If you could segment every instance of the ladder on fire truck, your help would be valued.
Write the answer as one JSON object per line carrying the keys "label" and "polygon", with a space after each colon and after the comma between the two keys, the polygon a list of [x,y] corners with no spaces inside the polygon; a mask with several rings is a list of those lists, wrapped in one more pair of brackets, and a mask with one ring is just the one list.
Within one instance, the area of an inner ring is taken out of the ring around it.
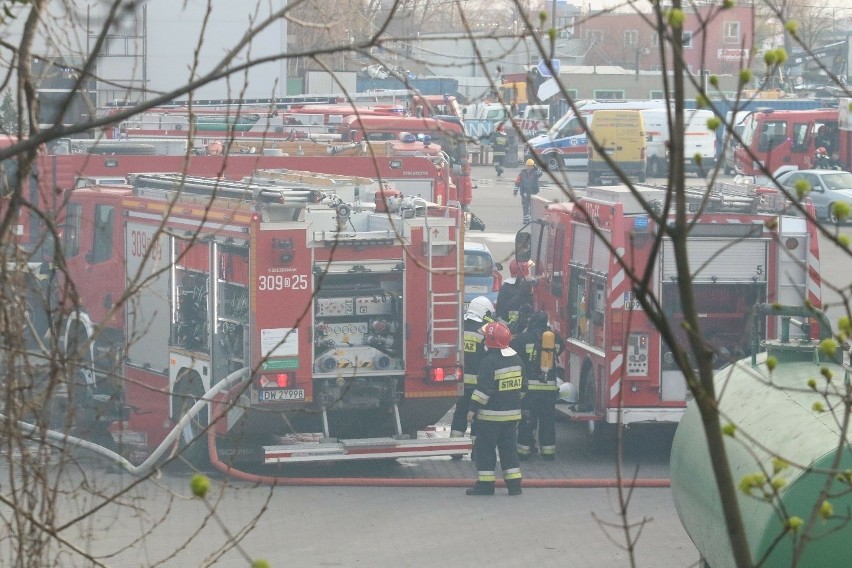
{"label": "ladder on fire truck", "polygon": [[288,187],[221,179],[185,175],[178,173],[162,173],[158,174],[130,174],[129,183],[135,187],[137,194],[145,194],[149,196],[165,196],[170,194],[179,197],[201,196],[208,201],[212,198],[233,199],[244,201],[255,201],[264,203],[293,205],[296,214],[308,204],[319,202],[324,196],[322,191],[305,187]]}
{"label": "ladder on fire truck", "polygon": [[[424,216],[424,238],[428,267],[428,342],[424,347],[427,366],[431,366],[434,358],[445,357],[455,353],[457,360],[461,363],[463,334],[461,319],[462,315],[459,306],[463,305],[463,290],[457,290],[450,292],[435,292],[434,282],[436,271],[443,270],[435,266],[435,257],[439,251],[444,255],[454,253],[463,237],[462,227],[457,224],[455,228],[456,239],[452,240],[430,225],[428,210]],[[450,212],[454,209],[462,210],[459,202],[450,202],[445,209],[445,217],[449,218]],[[446,338],[453,338],[449,342]]]}

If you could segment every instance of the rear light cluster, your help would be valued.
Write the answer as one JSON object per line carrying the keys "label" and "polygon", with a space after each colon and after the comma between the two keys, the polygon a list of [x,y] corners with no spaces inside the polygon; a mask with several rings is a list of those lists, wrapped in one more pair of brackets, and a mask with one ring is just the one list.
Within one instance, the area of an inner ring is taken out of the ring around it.
{"label": "rear light cluster", "polygon": [[260,375],[256,381],[256,386],[259,388],[290,388],[295,386],[295,372],[277,372],[275,373],[267,373]]}
{"label": "rear light cluster", "polygon": [[426,380],[430,383],[435,384],[454,383],[460,381],[462,377],[463,369],[461,366],[453,366],[431,367],[427,367]]}

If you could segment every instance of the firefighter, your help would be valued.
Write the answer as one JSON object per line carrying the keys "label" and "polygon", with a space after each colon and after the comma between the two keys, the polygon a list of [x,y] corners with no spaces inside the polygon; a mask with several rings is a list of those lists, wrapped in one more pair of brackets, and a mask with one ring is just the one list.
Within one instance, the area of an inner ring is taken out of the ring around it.
{"label": "firefighter", "polygon": [[[481,361],[485,353],[484,344],[483,326],[493,320],[494,305],[486,296],[480,296],[473,299],[470,303],[465,314],[464,323],[464,388],[463,395],[457,400],[451,424],[451,437],[463,437],[467,428],[467,417],[470,406],[470,398],[477,384],[477,376]],[[471,438],[475,440],[475,425],[471,423]]]}
{"label": "firefighter", "polygon": [[493,149],[493,163],[498,177],[501,177],[504,171],[504,164],[507,151],[508,136],[505,131],[504,125],[501,124],[497,126],[494,136]]}
{"label": "firefighter", "polygon": [[533,265],[531,262],[520,262],[516,259],[511,262],[509,267],[510,277],[503,282],[497,297],[497,309],[496,314],[497,318],[508,324],[511,329],[517,329],[517,325],[523,306],[528,305],[526,309],[529,313],[534,305],[534,300],[532,291],[535,281],[530,276],[530,272]]}
{"label": "firefighter", "polygon": [[483,327],[484,340],[486,353],[481,362],[478,377],[477,386],[471,397],[471,408],[468,413],[468,421],[477,420],[477,435],[474,445],[473,454],[478,476],[475,485],[466,491],[467,495],[494,495],[495,472],[498,452],[504,479],[510,495],[520,495],[522,478],[517,451],[517,430],[521,415],[521,394],[524,387],[522,360],[510,346],[512,336],[507,326],[499,322],[490,322]]}
{"label": "firefighter", "polygon": [[523,221],[525,225],[531,222],[531,196],[539,193],[539,179],[543,173],[536,167],[534,160],[531,158],[526,160],[526,167],[520,172],[515,181],[515,185],[513,195],[517,197],[520,192],[523,212]]}
{"label": "firefighter", "polygon": [[559,394],[559,388],[556,381],[556,360],[564,349],[564,342],[558,333],[550,329],[546,312],[539,311],[531,315],[526,330],[513,339],[512,346],[519,353],[524,364],[524,374],[527,385],[527,391],[522,402],[522,418],[518,432],[518,452],[520,460],[527,460],[535,451],[536,430],[542,459],[549,460],[555,459],[555,435],[556,412],[555,407]]}

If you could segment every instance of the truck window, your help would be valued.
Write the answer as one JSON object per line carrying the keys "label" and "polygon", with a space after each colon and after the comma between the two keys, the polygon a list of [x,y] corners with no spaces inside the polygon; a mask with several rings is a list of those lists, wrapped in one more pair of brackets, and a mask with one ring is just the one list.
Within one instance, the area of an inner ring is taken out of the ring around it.
{"label": "truck window", "polygon": [[580,122],[579,118],[575,117],[567,121],[559,132],[556,138],[564,138],[580,134],[583,134],[582,124]]}
{"label": "truck window", "polygon": [[760,130],[760,134],[758,140],[758,151],[762,152],[766,152],[783,143],[786,137],[787,125],[786,121],[765,121]]}
{"label": "truck window", "polygon": [[792,150],[799,152],[806,151],[808,148],[808,123],[798,123],[793,125]]}
{"label": "truck window", "polygon": [[751,147],[752,143],[754,140],[758,124],[753,115],[749,114],[744,120],[741,135],[743,142],[746,147]]}
{"label": "truck window", "polygon": [[91,257],[91,263],[94,264],[105,261],[111,257],[113,241],[113,228],[114,206],[108,205],[96,205],[93,241],[93,245]]}
{"label": "truck window", "polygon": [[556,227],[551,236],[552,241],[546,249],[546,264],[552,266],[552,270],[554,274],[563,272],[563,254],[565,235],[565,228],[562,224]]}
{"label": "truck window", "polygon": [[81,206],[78,204],[68,204],[66,212],[66,216],[63,228],[63,249],[66,258],[71,258],[76,256],[79,252],[80,246],[79,246],[81,226]]}

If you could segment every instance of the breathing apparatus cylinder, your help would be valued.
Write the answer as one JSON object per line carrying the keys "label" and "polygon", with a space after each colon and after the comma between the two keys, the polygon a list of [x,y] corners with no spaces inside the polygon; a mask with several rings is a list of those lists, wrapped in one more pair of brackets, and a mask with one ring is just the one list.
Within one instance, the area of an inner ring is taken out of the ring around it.
{"label": "breathing apparatus cylinder", "polygon": [[555,348],[555,335],[553,331],[548,330],[542,333],[541,342],[540,366],[542,373],[546,376],[554,366]]}

